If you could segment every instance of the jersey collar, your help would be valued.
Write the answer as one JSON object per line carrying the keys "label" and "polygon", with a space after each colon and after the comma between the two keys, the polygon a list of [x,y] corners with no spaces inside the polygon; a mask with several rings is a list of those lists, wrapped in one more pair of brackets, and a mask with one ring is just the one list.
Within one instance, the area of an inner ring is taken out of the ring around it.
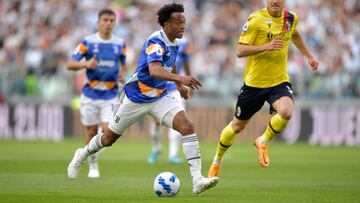
{"label": "jersey collar", "polygon": [[162,28],[160,31],[161,35],[165,36],[164,37],[164,40],[167,45],[172,46],[177,46],[178,44],[178,40],[176,39],[175,38],[174,42],[171,42],[166,35],[166,34]]}
{"label": "jersey collar", "polygon": [[105,43],[107,43],[111,42],[111,41],[113,37],[113,35],[111,35],[111,38],[107,40],[101,38],[100,34],[99,33],[98,31],[96,34],[96,36],[100,42]]}

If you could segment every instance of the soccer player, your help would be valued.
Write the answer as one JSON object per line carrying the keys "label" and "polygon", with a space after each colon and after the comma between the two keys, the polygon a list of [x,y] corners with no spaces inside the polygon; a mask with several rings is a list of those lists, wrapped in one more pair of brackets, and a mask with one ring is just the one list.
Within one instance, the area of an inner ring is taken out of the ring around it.
{"label": "soccer player", "polygon": [[[81,70],[86,70],[86,75],[87,81],[83,88],[80,100],[80,106],[81,122],[86,128],[86,144],[97,134],[99,128],[105,129],[112,112],[112,105],[116,102],[118,91],[118,81],[123,83],[127,73],[126,56],[126,45],[122,39],[111,34],[116,22],[116,16],[113,10],[105,9],[98,12],[98,32],[94,34],[85,37],[81,42],[72,56],[67,65],[68,69],[76,71]],[[93,154],[88,157],[89,169],[88,177],[93,178],[100,177],[97,160],[98,154]]]}
{"label": "soccer player", "polygon": [[139,58],[137,68],[131,77],[124,86],[124,93],[121,99],[121,104],[116,110],[104,132],[99,133],[94,137],[90,141],[84,148],[80,148],[76,150],[73,158],[68,167],[67,171],[68,177],[72,179],[76,178],[84,161],[88,156],[97,152],[102,148],[111,146],[122,134],[131,125],[146,115],[149,115],[157,119],[161,124],[174,129],[182,134],[182,143],[184,154],[187,159],[193,184],[193,194],[199,194],[216,185],[218,181],[218,177],[208,178],[202,176],[201,169],[201,160],[198,139],[193,126],[192,122],[188,119],[183,107],[177,100],[167,94],[166,85],[168,80],[176,82],[178,90],[183,98],[188,99],[188,93],[187,86],[193,89],[198,89],[202,84],[192,76],[182,76],[176,74],[175,62],[179,47],[177,39],[183,37],[185,25],[184,7],[180,4],[173,3],[164,5],[158,12],[158,21],[162,29],[153,33],[145,42]]}
{"label": "soccer player", "polygon": [[243,130],[253,115],[263,107],[265,100],[269,103],[272,111],[276,111],[276,113],[270,120],[264,133],[256,139],[254,144],[258,152],[258,160],[261,166],[265,168],[269,167],[269,158],[267,145],[271,139],[282,131],[286,126],[292,116],[293,108],[293,92],[291,89],[290,80],[287,71],[288,46],[291,40],[303,55],[304,54],[312,70],[317,70],[318,64],[304,44],[302,38],[296,29],[298,18],[294,11],[288,11],[283,9],[285,0],[267,0],[267,7],[251,14],[242,29],[237,49],[237,57],[248,57],[246,68],[244,75],[244,84],[240,91],[238,98],[234,117],[230,123],[222,130],[214,159],[208,173],[208,177],[218,177],[219,175],[224,154],[229,147],[233,144],[237,134]]}
{"label": "soccer player", "polygon": [[[176,59],[176,66],[178,74],[182,75],[186,75],[190,76],[191,74],[190,66],[189,62],[190,58],[189,49],[189,42],[184,36],[179,42],[179,48],[178,55]],[[161,153],[162,148],[160,140],[161,134],[160,122],[153,122],[150,126],[150,133],[152,141],[152,151],[148,159],[148,163],[154,163],[157,161],[158,157]],[[179,164],[183,162],[178,154],[179,148],[181,141],[181,134],[175,130],[169,128],[168,136],[169,142],[169,148],[168,161],[173,164]],[[185,106],[185,101],[181,98],[180,93],[176,88],[176,83],[169,81],[167,84],[167,88],[168,94],[176,99],[181,103],[184,108]]]}

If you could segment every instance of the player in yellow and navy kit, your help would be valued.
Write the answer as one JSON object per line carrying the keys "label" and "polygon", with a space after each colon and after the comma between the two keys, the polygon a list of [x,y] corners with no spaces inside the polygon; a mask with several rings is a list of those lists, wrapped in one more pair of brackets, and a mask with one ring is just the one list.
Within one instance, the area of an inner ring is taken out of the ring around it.
{"label": "player in yellow and navy kit", "polygon": [[175,62],[179,49],[178,38],[182,38],[185,28],[185,18],[183,5],[174,3],[163,6],[158,12],[158,21],[163,29],[153,33],[145,42],[139,58],[137,68],[129,80],[124,87],[124,93],[121,100],[121,104],[115,112],[104,132],[99,133],[83,148],[77,149],[72,160],[68,166],[68,177],[72,179],[76,178],[85,159],[105,147],[111,146],[122,134],[131,125],[146,115],[150,115],[160,122],[161,124],[174,129],[182,134],[182,142],[184,154],[187,159],[193,184],[193,193],[198,194],[216,185],[218,181],[218,177],[208,178],[202,176],[201,167],[201,159],[198,140],[192,122],[188,119],[182,106],[179,101],[168,95],[166,87],[168,81],[172,81],[176,82],[177,88],[183,98],[187,99],[188,95],[188,90],[185,86],[195,89],[199,88],[201,84],[198,80],[191,76],[182,76],[176,74]]}
{"label": "player in yellow and navy kit", "polygon": [[[116,19],[115,13],[111,10],[105,9],[99,12],[98,17],[98,32],[94,34],[85,37],[78,46],[68,63],[68,70],[86,70],[86,82],[82,90],[80,101],[80,108],[81,122],[86,128],[86,144],[95,136],[100,128],[105,129],[112,113],[113,104],[116,103],[118,92],[118,82],[123,82],[127,72],[126,61],[126,45],[122,39],[112,34],[112,31],[115,25]],[[97,159],[97,154],[88,157],[89,169],[88,177],[93,178],[99,177],[99,173]]]}
{"label": "player in yellow and navy kit", "polygon": [[224,154],[228,148],[232,145],[238,133],[245,127],[249,120],[255,113],[261,109],[265,101],[269,103],[271,107],[276,113],[270,120],[264,134],[257,138],[254,143],[258,152],[258,159],[261,166],[265,168],[269,167],[269,157],[267,149],[267,145],[271,138],[281,132],[286,126],[292,115],[293,109],[293,94],[290,83],[290,79],[287,73],[287,68],[288,48],[291,40],[303,55],[304,54],[313,71],[318,68],[318,63],[313,57],[306,47],[300,35],[296,29],[298,22],[298,18],[295,12],[284,10],[283,8],[285,0],[267,0],[267,8],[255,12],[251,14],[242,29],[237,50],[238,57],[248,57],[246,68],[244,75],[244,85],[241,89],[239,94],[234,119],[222,130],[213,163],[209,170],[208,177],[214,177],[219,176]]}

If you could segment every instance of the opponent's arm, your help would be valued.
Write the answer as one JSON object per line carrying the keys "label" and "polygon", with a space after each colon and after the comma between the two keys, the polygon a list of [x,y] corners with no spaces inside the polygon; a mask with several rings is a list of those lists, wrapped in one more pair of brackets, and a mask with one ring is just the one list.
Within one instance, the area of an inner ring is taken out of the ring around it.
{"label": "opponent's arm", "polygon": [[75,71],[88,68],[90,69],[94,69],[96,67],[97,63],[96,59],[96,55],[94,55],[90,60],[86,61],[78,61],[71,59],[68,61],[67,65],[67,69],[70,70]]}
{"label": "opponent's arm", "polygon": [[300,52],[306,57],[308,62],[312,69],[312,70],[316,70],[318,67],[318,61],[315,60],[310,52],[305,45],[305,44],[301,36],[296,29],[295,31],[292,35],[291,41],[292,39],[292,41]]}
{"label": "opponent's arm", "polygon": [[280,50],[284,47],[283,43],[281,39],[276,38],[272,40],[272,41],[262,45],[250,45],[242,43],[239,43],[237,47],[237,55],[240,59],[240,57],[245,57],[256,54],[266,51]]}

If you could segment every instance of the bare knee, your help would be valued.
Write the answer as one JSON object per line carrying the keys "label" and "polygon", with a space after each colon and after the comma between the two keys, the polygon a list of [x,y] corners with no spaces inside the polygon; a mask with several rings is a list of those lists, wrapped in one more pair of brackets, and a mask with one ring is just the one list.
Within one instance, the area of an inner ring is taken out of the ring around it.
{"label": "bare knee", "polygon": [[183,135],[189,135],[194,133],[195,132],[193,123],[191,121],[187,120],[180,126],[180,129],[178,131]]}
{"label": "bare knee", "polygon": [[232,122],[231,121],[231,126],[235,134],[237,134],[241,132],[246,126],[248,122],[248,120],[239,120],[235,118],[234,118]]}
{"label": "bare knee", "polygon": [[281,117],[282,118],[286,120],[290,120],[292,116],[292,112],[293,113],[291,109],[289,108],[283,108],[285,109],[281,109],[277,112]]}
{"label": "bare knee", "polygon": [[111,145],[116,142],[116,140],[122,135],[119,135],[107,129],[104,133],[101,138],[101,144],[105,147],[113,146]]}
{"label": "bare knee", "polygon": [[97,128],[89,128],[87,131],[87,135],[88,137],[92,137],[96,135],[97,133]]}

